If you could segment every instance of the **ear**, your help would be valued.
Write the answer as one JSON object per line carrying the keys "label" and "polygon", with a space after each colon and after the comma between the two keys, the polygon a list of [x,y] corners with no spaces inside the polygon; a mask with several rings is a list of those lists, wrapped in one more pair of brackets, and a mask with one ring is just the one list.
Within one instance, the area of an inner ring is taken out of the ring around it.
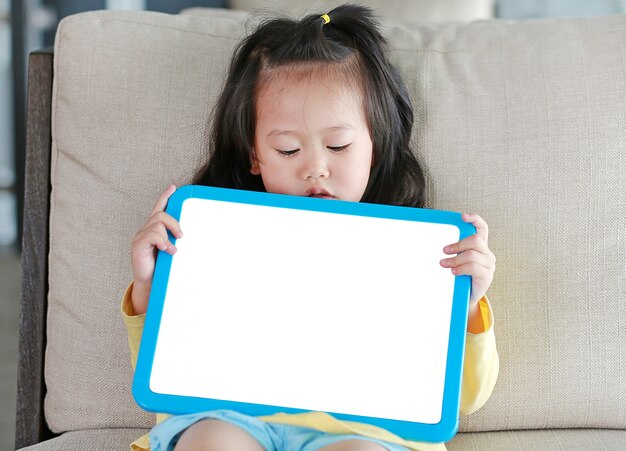
{"label": "ear", "polygon": [[253,148],[250,158],[250,164],[251,166],[250,173],[254,175],[260,175],[260,170],[258,160],[256,156],[255,150]]}

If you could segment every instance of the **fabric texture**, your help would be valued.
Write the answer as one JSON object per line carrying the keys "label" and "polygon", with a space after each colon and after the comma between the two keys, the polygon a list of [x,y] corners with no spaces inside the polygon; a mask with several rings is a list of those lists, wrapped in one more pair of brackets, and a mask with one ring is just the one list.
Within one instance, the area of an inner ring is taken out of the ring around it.
{"label": "fabric texture", "polygon": [[[384,20],[398,20],[416,23],[423,22],[467,21],[492,18],[494,10],[494,0],[441,0],[437,1],[419,0],[361,0],[357,3],[373,8]],[[229,7],[235,10],[244,10],[253,14],[268,15],[278,12],[291,17],[301,17],[308,13],[325,13],[346,2],[339,0],[311,0],[306,2],[285,0],[229,0]],[[190,8],[180,13],[213,14],[210,8]]]}
{"label": "fabric texture", "polygon": [[[476,411],[486,403],[493,390],[497,380],[499,368],[499,361],[496,344],[493,313],[488,299],[485,295],[479,302],[483,325],[483,330],[479,333],[467,333],[461,392],[460,415],[467,415]],[[290,414],[280,413],[272,415],[256,417],[260,420],[273,423],[314,429],[329,434],[356,434],[408,448],[417,451],[446,451],[445,445],[406,440],[384,429],[373,425],[337,419],[325,412],[306,412],[298,414]],[[132,450],[149,450],[151,445],[158,445],[153,451],[168,448],[174,438],[186,427],[201,419],[202,415],[209,416],[223,414],[213,411],[196,415],[185,416],[170,422],[171,416],[164,414],[157,414],[157,432],[152,431],[149,438],[146,434],[129,445]],[[233,422],[247,430],[261,442],[266,449],[271,449],[276,446],[278,451],[285,449],[300,449],[288,447],[280,448],[285,441],[308,445],[297,429],[281,428],[277,431],[261,425],[251,417],[225,411],[223,416],[234,417]],[[120,309],[122,317],[127,329],[131,364],[134,370],[136,365],[146,314],[134,315],[131,298],[133,286],[132,281],[126,290],[121,302]],[[321,436],[317,442],[332,440]],[[167,420],[167,425],[160,426]],[[290,432],[296,436],[291,438]]]}
{"label": "fabric texture", "polygon": [[[499,260],[490,292],[498,337],[500,372],[494,392],[484,408],[461,419],[460,432],[552,428],[626,428],[626,383],[623,351],[626,347],[626,88],[625,72],[626,15],[605,17],[435,24],[415,24],[384,21],[383,31],[390,41],[390,57],[404,78],[413,101],[415,121],[411,144],[426,171],[429,208],[478,213],[489,223],[489,245]],[[205,149],[211,115],[234,45],[256,22],[240,11],[214,18],[127,11],[100,11],[66,17],[59,26],[55,46],[52,121],[51,195],[45,417],[52,431],[151,427],[155,417],[136,407],[129,390],[132,376],[118,303],[132,275],[129,252],[132,236],[142,226],[156,199],[169,183],[186,184],[208,156]]]}

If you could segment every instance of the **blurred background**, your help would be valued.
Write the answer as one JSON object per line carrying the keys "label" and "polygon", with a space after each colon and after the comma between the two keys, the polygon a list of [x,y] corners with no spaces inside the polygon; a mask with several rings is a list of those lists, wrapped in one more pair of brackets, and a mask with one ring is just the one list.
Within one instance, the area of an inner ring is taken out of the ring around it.
{"label": "blurred background", "polygon": [[[240,9],[252,11],[256,9],[274,9],[298,17],[299,5],[309,5],[311,1],[267,0],[49,0],[0,0],[0,451],[14,449],[14,432],[17,373],[19,307],[21,280],[20,258],[24,177],[26,105],[26,81],[28,53],[36,49],[53,46],[57,25],[63,17],[84,11],[105,9],[128,10],[147,10],[175,14],[186,8],[201,7]],[[626,13],[626,0],[415,0],[416,9],[420,10],[419,16],[425,21],[439,22],[450,20],[466,21],[491,18],[514,19],[526,19],[544,17],[572,17],[614,15]],[[361,3],[376,7],[376,0],[363,0]],[[395,0],[384,0],[387,5]]]}

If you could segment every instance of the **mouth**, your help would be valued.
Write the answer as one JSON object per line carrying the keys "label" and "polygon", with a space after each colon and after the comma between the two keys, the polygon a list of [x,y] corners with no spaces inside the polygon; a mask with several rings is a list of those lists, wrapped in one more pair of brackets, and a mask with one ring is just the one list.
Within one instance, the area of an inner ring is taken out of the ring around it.
{"label": "mouth", "polygon": [[318,194],[312,194],[306,197],[316,198],[329,199],[334,199],[334,197],[329,195],[321,194],[322,193]]}
{"label": "mouth", "polygon": [[310,188],[305,192],[304,196],[309,197],[319,198],[332,199],[334,198],[327,190],[320,186],[315,186]]}

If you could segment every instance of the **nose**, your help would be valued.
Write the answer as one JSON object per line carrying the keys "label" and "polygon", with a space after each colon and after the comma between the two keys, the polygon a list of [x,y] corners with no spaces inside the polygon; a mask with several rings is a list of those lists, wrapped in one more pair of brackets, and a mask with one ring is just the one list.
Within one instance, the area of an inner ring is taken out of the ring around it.
{"label": "nose", "polygon": [[320,177],[329,178],[329,170],[327,156],[323,148],[311,148],[307,149],[306,156],[303,160],[302,174],[304,179],[317,178],[322,178]]}

